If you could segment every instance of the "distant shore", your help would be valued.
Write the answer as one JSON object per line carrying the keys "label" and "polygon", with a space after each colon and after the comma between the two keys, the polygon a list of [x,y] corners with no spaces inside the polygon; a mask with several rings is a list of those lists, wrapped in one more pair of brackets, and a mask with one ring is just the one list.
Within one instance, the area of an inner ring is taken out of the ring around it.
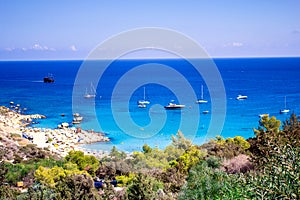
{"label": "distant shore", "polygon": [[[108,142],[111,140],[102,133],[87,130],[83,130],[80,128],[70,127],[72,128],[65,127],[58,129],[40,128],[36,128],[30,127],[31,122],[35,119],[39,119],[46,118],[46,116],[38,114],[30,115],[20,114],[4,106],[0,106],[0,134],[1,138],[0,145],[5,146],[4,142],[6,137],[7,138],[12,135],[17,136],[14,142],[19,146],[24,146],[28,144],[34,144],[41,148],[47,148],[50,152],[57,153],[62,156],[66,156],[69,151],[74,150],[80,150],[85,151],[85,149],[80,147],[81,144],[89,144],[99,142]],[[93,154],[96,156],[103,156],[104,152],[87,152],[85,153]]]}

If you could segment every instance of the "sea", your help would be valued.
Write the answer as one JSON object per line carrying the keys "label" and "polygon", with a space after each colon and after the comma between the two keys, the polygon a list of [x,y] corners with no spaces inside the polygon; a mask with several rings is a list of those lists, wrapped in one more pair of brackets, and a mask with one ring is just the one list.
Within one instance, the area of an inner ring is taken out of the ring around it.
{"label": "sea", "polygon": [[[211,60],[215,65],[210,68],[205,68],[207,73],[203,73],[186,59],[123,59],[111,61],[96,60],[92,61],[74,60],[42,61],[0,61],[0,105],[10,107],[10,101],[20,105],[22,113],[29,114],[36,113],[46,115],[46,119],[37,120],[31,126],[41,128],[57,128],[58,124],[66,122],[72,125],[73,114],[77,112],[84,118],[81,124],[73,125],[88,130],[103,132],[112,141],[83,145],[82,147],[91,150],[98,150],[109,151],[114,146],[123,151],[127,152],[140,151],[143,145],[147,144],[152,147],[163,148],[172,143],[172,135],[176,135],[179,130],[196,144],[201,144],[219,135],[225,138],[239,136],[247,138],[254,136],[253,129],[259,127],[259,114],[268,114],[275,117],[283,122],[289,118],[292,113],[300,115],[300,58],[218,58]],[[185,108],[178,110],[167,110],[163,107],[171,103],[184,104]],[[55,78],[55,83],[44,83],[42,79],[50,74]],[[137,101],[146,99],[150,102],[145,108],[138,107]],[[195,103],[201,96],[209,102],[203,104]],[[96,94],[96,98],[84,98],[85,93]],[[249,98],[243,100],[236,100],[237,95],[245,95]],[[280,114],[280,110],[285,108],[291,111],[286,114]],[[209,112],[204,114],[203,110]]]}

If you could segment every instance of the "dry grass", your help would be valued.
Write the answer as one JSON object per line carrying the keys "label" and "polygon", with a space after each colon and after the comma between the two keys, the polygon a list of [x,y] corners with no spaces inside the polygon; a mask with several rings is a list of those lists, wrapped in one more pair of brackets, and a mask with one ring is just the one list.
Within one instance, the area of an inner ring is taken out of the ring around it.
{"label": "dry grass", "polygon": [[25,146],[30,143],[27,139],[23,138],[18,139],[17,141],[20,147],[21,146]]}

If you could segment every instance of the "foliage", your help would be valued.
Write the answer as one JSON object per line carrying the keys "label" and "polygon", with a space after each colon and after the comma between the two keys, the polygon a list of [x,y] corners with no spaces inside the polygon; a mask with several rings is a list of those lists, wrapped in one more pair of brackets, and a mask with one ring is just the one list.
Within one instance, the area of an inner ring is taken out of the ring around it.
{"label": "foliage", "polygon": [[206,156],[206,153],[195,146],[191,146],[186,152],[177,159],[176,160],[171,162],[170,165],[179,169],[180,172],[185,174],[189,171],[191,167],[192,167],[199,163],[198,162]]}
{"label": "foliage", "polygon": [[254,196],[257,196],[261,198],[278,199],[300,199],[300,148],[298,144],[300,144],[300,133],[299,135],[300,128],[298,119],[293,114],[290,119],[286,121],[282,130],[279,129],[281,123],[274,117],[271,118],[265,117],[260,121],[260,127],[255,131],[256,137],[250,140],[251,142],[251,150],[253,154],[252,159],[255,165],[256,173],[249,177],[249,181],[252,185]]}
{"label": "foliage", "polygon": [[240,136],[237,136],[233,138],[229,138],[225,139],[220,136],[217,136],[216,139],[213,139],[207,143],[204,144],[200,147],[202,148],[206,150],[207,150],[208,155],[214,156],[217,157],[224,159],[225,158],[229,159],[239,155],[240,154],[247,154],[250,147],[250,143]]}
{"label": "foliage", "polygon": [[253,160],[257,167],[263,166],[267,161],[268,163],[268,158],[274,156],[273,154],[279,153],[273,150],[278,148],[281,149],[288,144],[292,146],[299,146],[300,142],[300,132],[299,123],[293,114],[290,119],[292,123],[286,122],[283,132],[279,129],[280,125],[280,121],[273,117],[269,118],[268,116],[262,118],[260,122],[259,128],[254,130],[256,137],[249,140],[251,144],[251,148],[250,149],[253,155]]}
{"label": "foliage", "polygon": [[159,181],[152,177],[141,174],[137,174],[133,179],[131,183],[131,184],[128,185],[127,189],[126,198],[132,200],[138,199],[140,200],[157,199],[158,197],[158,191],[159,189],[163,189],[163,183]]}
{"label": "foliage", "polygon": [[192,142],[184,137],[183,133],[180,131],[178,131],[176,135],[177,136],[173,136],[172,134],[172,144],[175,148],[180,149],[186,150],[190,148],[192,146]]}
{"label": "foliage", "polygon": [[37,182],[38,181],[43,184],[48,186],[54,188],[57,183],[62,180],[68,176],[81,174],[85,174],[86,173],[85,171],[81,171],[77,169],[73,170],[64,169],[64,168],[56,166],[52,168],[46,168],[41,166],[35,171],[34,175]]}
{"label": "foliage", "polygon": [[157,148],[153,148],[149,147],[146,143],[143,147],[143,152],[134,152],[133,155],[133,159],[129,161],[132,165],[135,170],[139,170],[143,168],[146,169],[151,169],[155,168],[160,169],[166,169],[173,166],[170,166],[170,162],[177,159],[185,153],[185,151],[186,151],[192,147],[192,145],[191,141],[185,138],[183,134],[179,131],[178,132],[176,136],[172,136],[172,144],[168,146],[163,150],[161,150]]}
{"label": "foliage", "polygon": [[8,169],[6,174],[5,176],[5,180],[9,183],[15,185],[18,181],[22,181],[22,180],[29,172],[34,170],[34,166],[32,165],[28,165],[20,163],[14,164],[8,163],[4,163],[4,168]]}
{"label": "foliage", "polygon": [[68,200],[75,200],[80,199],[87,200],[92,199],[96,200],[97,199],[101,199],[97,192],[93,186],[93,180],[89,176],[85,175],[71,175],[66,177],[63,179],[59,180],[54,188],[47,187],[46,185],[37,184],[33,186],[28,188],[28,192],[22,194],[17,197],[21,200],[30,199],[48,199],[59,200],[63,199]]}
{"label": "foliage", "polygon": [[109,155],[109,156],[115,160],[119,160],[127,158],[125,157],[127,156],[125,152],[122,152],[118,151],[116,147],[114,145],[113,147]]}
{"label": "foliage", "polygon": [[300,199],[300,147],[293,147],[289,144],[284,146],[274,147],[272,151],[264,158],[262,162],[259,162],[258,171],[253,175],[249,175],[249,179],[248,181],[251,185],[253,196],[250,198],[258,197],[262,199]]}
{"label": "foliage", "polygon": [[135,178],[135,174],[133,173],[129,173],[129,175],[128,176],[124,175],[120,176],[116,176],[116,179],[118,183],[118,186],[123,187],[128,185],[132,183],[134,178]]}
{"label": "foliage", "polygon": [[268,115],[264,116],[263,116],[259,122],[259,126],[257,130],[255,128],[254,131],[255,133],[262,132],[260,131],[265,132],[271,132],[278,133],[280,130],[280,124],[281,126],[280,120],[277,120],[273,115],[270,119]]}
{"label": "foliage", "polygon": [[294,114],[292,114],[290,118],[284,122],[284,124],[282,132],[286,134],[283,135],[286,137],[280,139],[284,140],[282,142],[290,144],[294,146],[300,146],[300,120],[299,122],[300,117],[298,117]]}
{"label": "foliage", "polygon": [[164,151],[157,148],[153,148],[150,152],[146,153],[138,152],[134,152],[133,154],[133,158],[134,158],[131,162],[135,169],[138,170],[143,168],[146,169],[158,168],[162,169],[168,167],[168,162],[166,157],[167,157]]}
{"label": "foliage", "polygon": [[164,191],[168,193],[171,193],[173,196],[177,194],[178,193],[185,182],[186,174],[181,173],[178,168],[172,167],[174,168],[169,168],[165,171],[159,172],[152,175],[159,180],[164,183]]}
{"label": "foliage", "polygon": [[62,162],[61,161],[57,161],[51,158],[52,159],[31,159],[27,161],[23,161],[20,163],[13,164],[11,163],[4,163],[4,162],[0,164],[0,180],[1,183],[7,182],[11,185],[16,185],[17,181],[22,181],[24,182],[24,186],[28,186],[33,183],[34,176],[33,175],[35,170],[40,166],[47,166],[51,167],[56,166],[61,166]]}
{"label": "foliage", "polygon": [[223,160],[221,169],[228,173],[233,174],[242,173],[246,173],[253,169],[253,165],[250,160],[250,158],[248,155],[240,154],[234,158],[228,159]]}
{"label": "foliage", "polygon": [[77,151],[71,150],[65,158],[65,161],[73,163],[77,165],[78,170],[84,170],[88,172],[91,176],[93,176],[95,175],[95,171],[97,170],[99,166],[99,162],[94,156],[90,155],[83,155],[85,154],[81,151]]}
{"label": "foliage", "polygon": [[25,193],[23,193],[18,196],[18,200],[36,199],[40,199],[42,200],[47,199],[52,199],[54,200],[56,195],[53,190],[48,187],[47,187],[43,185],[38,185],[39,184],[29,187],[27,192]]}
{"label": "foliage", "polygon": [[94,183],[92,179],[88,175],[84,174],[81,175],[77,174],[73,174],[75,175],[70,175],[65,178],[60,180],[57,184],[54,190],[56,194],[56,199],[70,199],[75,200],[80,199],[85,200],[96,199],[100,199],[100,197],[98,196],[93,184]]}
{"label": "foliage", "polygon": [[219,168],[221,165],[221,159],[217,157],[213,156],[208,156],[210,157],[206,158],[206,160],[208,167],[215,168]]}
{"label": "foliage", "polygon": [[3,162],[0,162],[0,187],[2,184],[3,186],[6,180],[6,175],[8,171],[8,169],[4,164]]}
{"label": "foliage", "polygon": [[151,153],[152,149],[151,147],[146,144],[144,144],[142,148],[143,149],[143,153],[147,154],[145,153]]}
{"label": "foliage", "polygon": [[0,194],[1,200],[12,200],[16,199],[16,197],[19,193],[15,190],[9,188],[8,186],[4,185],[1,184],[0,187]]}
{"label": "foliage", "polygon": [[190,171],[187,181],[182,190],[182,192],[179,198],[183,200],[186,199],[242,199],[244,194],[242,186],[238,176],[232,175],[228,175],[224,172],[217,169],[213,169],[208,166],[206,161],[202,161]]}

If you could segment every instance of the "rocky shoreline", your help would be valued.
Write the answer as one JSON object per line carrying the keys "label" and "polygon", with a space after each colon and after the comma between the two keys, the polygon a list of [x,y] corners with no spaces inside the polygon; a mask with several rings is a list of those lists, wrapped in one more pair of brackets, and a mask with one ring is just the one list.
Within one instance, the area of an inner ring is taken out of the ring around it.
{"label": "rocky shoreline", "polygon": [[[95,132],[73,127],[69,128],[64,127],[60,129],[38,128],[34,128],[29,126],[33,119],[42,119],[47,117],[39,114],[29,115],[20,114],[1,105],[0,110],[0,146],[15,146],[25,146],[29,144],[33,144],[40,148],[46,149],[53,153],[56,153],[62,156],[66,156],[69,151],[74,150],[80,150],[84,151],[86,150],[80,147],[81,144],[89,144],[99,142],[110,142],[109,138],[102,133]],[[105,152],[85,152],[88,153],[93,154],[96,156],[102,156],[94,154],[102,154]]]}

